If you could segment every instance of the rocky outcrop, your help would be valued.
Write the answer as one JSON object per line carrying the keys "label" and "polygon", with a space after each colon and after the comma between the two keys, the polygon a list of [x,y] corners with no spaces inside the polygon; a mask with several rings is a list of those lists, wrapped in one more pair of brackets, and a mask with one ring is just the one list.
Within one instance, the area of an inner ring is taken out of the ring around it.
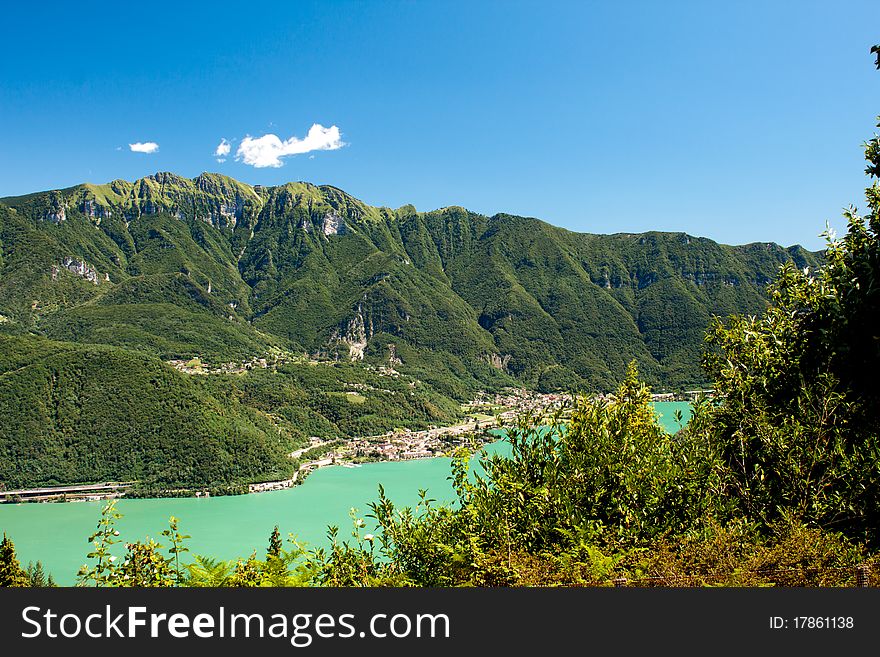
{"label": "rocky outcrop", "polygon": [[397,356],[396,344],[392,343],[388,343],[387,348],[388,346],[389,355],[388,360],[389,366],[392,370],[396,366],[404,364],[403,363],[402,359]]}
{"label": "rocky outcrop", "polygon": [[507,365],[511,358],[511,354],[501,355],[493,353],[491,354],[487,354],[483,356],[483,360],[496,369],[506,370]]}
{"label": "rocky outcrop", "polygon": [[[51,269],[51,277],[53,281],[58,279],[58,274],[62,268],[93,283],[98,286],[99,280],[99,274],[96,269],[88,265],[83,260],[67,257],[63,259],[61,266],[53,265]],[[109,274],[104,274],[103,279],[109,282]]]}
{"label": "rocky outcrop", "polygon": [[66,213],[62,197],[58,192],[53,192],[50,201],[49,206],[44,213],[42,217],[43,221],[49,221],[56,224],[60,224],[66,220]]}
{"label": "rocky outcrop", "polygon": [[344,219],[332,212],[330,212],[323,217],[322,230],[325,236],[328,236],[340,234],[345,234],[347,229]]}
{"label": "rocky outcrop", "polygon": [[44,220],[52,222],[58,224],[66,220],[65,208],[61,207],[62,208],[48,210],[44,216]]}
{"label": "rocky outcrop", "polygon": [[167,172],[158,172],[132,182],[117,180],[99,185],[88,183],[69,190],[56,190],[48,194],[47,203],[35,208],[35,217],[58,224],[70,218],[71,212],[81,213],[98,227],[103,219],[115,216],[131,223],[140,217],[166,213],[182,221],[193,220],[202,221],[222,230],[234,230],[243,224],[252,227],[261,221],[270,226],[277,221],[288,221],[291,215],[296,215],[294,226],[304,231],[328,237],[350,233],[353,225],[372,217],[375,221],[379,214],[335,188],[315,186],[307,183],[290,183],[275,187],[251,186],[219,174],[204,173],[192,179]]}
{"label": "rocky outcrop", "polygon": [[216,214],[211,214],[211,220],[214,225],[223,224],[234,228],[238,221],[243,217],[244,207],[244,201],[241,197],[237,196],[230,202],[219,203]]}
{"label": "rocky outcrop", "polygon": [[[715,272],[680,272],[679,274],[684,280],[692,282],[697,286],[704,286],[718,283],[728,286],[739,286],[741,283],[739,277],[732,275],[726,275]],[[759,285],[765,285],[770,282],[765,276],[763,281],[759,275],[755,283]]]}
{"label": "rocky outcrop", "polygon": [[341,331],[336,329],[330,337],[330,344],[334,343],[348,347],[348,356],[351,361],[359,361],[364,359],[364,352],[374,333],[372,318],[365,319],[363,305],[358,303],[357,310],[353,318],[344,324]]}
{"label": "rocky outcrop", "polygon": [[95,223],[100,225],[100,220],[112,216],[115,211],[129,222],[141,216],[167,213],[179,220],[195,219],[222,229],[234,229],[241,221],[258,216],[263,204],[263,198],[254,189],[244,184],[216,174],[203,174],[194,179],[189,179],[167,172],[159,172],[133,182],[115,181],[106,185],[83,185],[79,196],[62,198],[59,192],[53,199],[62,214],[53,206],[45,218],[57,222],[64,219],[63,207],[78,209]]}
{"label": "rocky outcrop", "polygon": [[95,199],[85,198],[82,203],[81,208],[83,214],[93,220],[100,222],[101,219],[112,217],[112,210],[111,209],[100,204]]}

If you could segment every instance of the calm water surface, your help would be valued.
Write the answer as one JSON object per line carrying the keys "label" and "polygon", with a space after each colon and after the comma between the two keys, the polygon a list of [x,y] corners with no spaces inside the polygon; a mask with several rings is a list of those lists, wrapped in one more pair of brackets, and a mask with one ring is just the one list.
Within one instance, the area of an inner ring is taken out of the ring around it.
{"label": "calm water surface", "polygon": [[[158,540],[171,514],[179,518],[181,532],[193,536],[188,542],[189,552],[228,559],[265,551],[272,528],[277,524],[283,536],[292,533],[311,546],[325,544],[328,524],[339,525],[341,537],[348,537],[352,526],[349,511],[354,506],[361,517],[368,512],[367,504],[377,498],[377,486],[382,483],[388,496],[399,505],[415,505],[420,488],[428,489],[429,497],[442,501],[452,501],[454,496],[450,482],[450,458],[433,458],[412,461],[370,463],[354,468],[335,466],[320,469],[310,475],[301,486],[286,490],[249,495],[208,498],[174,498],[118,501],[117,508],[124,516],[117,524],[122,540],[139,540],[148,536]],[[40,560],[60,585],[71,585],[90,548],[86,538],[94,531],[104,502],[77,502],[73,503],[0,505],[0,529],[14,540],[19,558],[24,563]],[[691,414],[687,402],[663,402],[655,404],[662,424],[670,431],[679,429],[673,420],[674,410],[682,410],[685,423]],[[504,450],[503,442],[486,447],[492,451]]]}

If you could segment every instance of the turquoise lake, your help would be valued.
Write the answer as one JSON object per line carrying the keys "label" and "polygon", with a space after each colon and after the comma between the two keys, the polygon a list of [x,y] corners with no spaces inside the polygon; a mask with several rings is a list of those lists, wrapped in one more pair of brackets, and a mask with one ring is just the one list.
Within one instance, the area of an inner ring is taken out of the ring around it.
{"label": "turquoise lake", "polygon": [[[362,518],[368,511],[367,504],[376,499],[379,483],[385,487],[387,495],[399,505],[412,505],[417,502],[419,488],[428,489],[429,497],[441,501],[452,501],[454,497],[450,481],[450,458],[434,458],[411,461],[370,463],[354,468],[338,466],[321,468],[310,475],[302,485],[286,490],[247,495],[209,498],[181,498],[120,500],[116,507],[124,515],[117,525],[123,541],[141,540],[148,536],[158,540],[171,515],[180,518],[180,531],[193,537],[187,542],[190,552],[228,559],[265,551],[272,528],[278,524],[283,537],[290,533],[311,546],[326,544],[327,525],[339,525],[341,538],[348,538],[351,530],[350,508],[356,508]],[[0,530],[12,538],[22,565],[39,559],[60,585],[72,585],[90,547],[86,539],[94,530],[105,502],[77,502],[73,503],[0,504]],[[684,423],[690,418],[690,405],[686,402],[661,402],[655,404],[661,423],[671,433],[679,428],[672,418],[675,410],[682,410]],[[486,447],[491,451],[503,450],[505,445],[501,442]],[[368,519],[367,530],[373,527]]]}

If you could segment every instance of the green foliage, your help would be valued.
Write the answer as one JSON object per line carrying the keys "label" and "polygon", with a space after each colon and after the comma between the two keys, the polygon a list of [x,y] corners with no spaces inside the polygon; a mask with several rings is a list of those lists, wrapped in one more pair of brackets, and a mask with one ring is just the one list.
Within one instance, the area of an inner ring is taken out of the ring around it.
{"label": "green foliage", "polygon": [[[289,548],[283,547],[277,527],[272,532],[269,549],[265,560],[257,560],[255,553],[246,559],[223,561],[201,555],[194,555],[191,563],[183,562],[184,555],[190,551],[184,544],[191,536],[179,532],[177,517],[170,517],[168,528],[160,533],[171,543],[168,548],[150,539],[125,543],[126,551],[121,560],[112,554],[113,546],[121,541],[115,525],[122,516],[115,508],[115,503],[111,502],[102,509],[102,516],[95,533],[88,538],[94,547],[88,556],[95,563],[82,566],[79,575],[79,585],[123,587],[172,587],[176,586],[213,587],[308,586],[314,581],[317,568],[316,563],[307,557],[306,549],[292,537],[288,538]],[[26,573],[23,586],[37,586],[34,574],[28,581]]]}
{"label": "green foliage", "polygon": [[165,588],[173,586],[179,580],[169,560],[160,554],[160,550],[163,546],[150,539],[143,542],[139,541],[126,544],[127,552],[120,566],[114,572],[110,585],[122,587],[153,588]]}
{"label": "green foliage", "polygon": [[57,586],[52,575],[45,572],[41,561],[37,561],[35,564],[29,562],[28,566],[26,570],[29,581],[28,586],[34,588],[52,588]]}
{"label": "green foliage", "polygon": [[227,586],[231,576],[232,568],[229,562],[201,555],[194,555],[194,561],[187,566],[188,572],[187,585],[195,587],[210,587],[214,588]]}
{"label": "green foliage", "polygon": [[180,558],[181,553],[190,551],[183,544],[185,540],[192,538],[188,535],[181,534],[178,530],[178,524],[179,520],[172,515],[169,520],[169,528],[162,531],[162,535],[171,540],[171,546],[168,551],[174,557],[174,569],[175,581],[179,584],[184,581],[183,573],[181,569]]}
{"label": "green foliage", "polygon": [[282,550],[282,545],[278,526],[276,525],[273,529],[267,550],[267,557],[272,557],[279,558]]}
{"label": "green foliage", "polygon": [[867,561],[864,549],[848,540],[840,534],[782,520],[763,532],[758,532],[753,524],[740,520],[734,520],[724,525],[709,521],[681,536],[659,539],[646,549],[625,554],[618,564],[618,573],[627,577],[632,585],[643,586],[853,586],[855,582],[855,568]]}
{"label": "green foliage", "polygon": [[16,555],[14,544],[10,538],[4,533],[2,542],[0,542],[0,587],[26,587],[31,585],[31,579],[26,571],[22,569]]}
{"label": "green foliage", "polygon": [[236,563],[232,573],[225,585],[234,588],[250,588],[259,587],[262,579],[260,563],[253,554],[245,560],[239,559]]}
{"label": "green foliage", "polygon": [[339,529],[336,525],[328,528],[329,549],[317,548],[310,557],[315,568],[315,579],[322,586],[343,587],[399,586],[408,584],[409,580],[401,575],[396,564],[390,564],[380,559],[379,555],[388,549],[388,537],[380,550],[376,550],[376,538],[371,534],[362,532],[366,522],[361,518],[357,517],[356,510],[352,507],[350,514],[353,524],[351,535],[352,543],[340,540],[338,536]]}
{"label": "green foliage", "polygon": [[707,336],[708,350],[703,362],[716,380],[722,403],[713,412],[711,435],[728,472],[728,492],[744,512],[768,524],[785,515],[874,542],[880,537],[880,402],[874,374],[880,364],[880,347],[875,328],[880,317],[880,191],[876,177],[880,171],[880,142],[876,136],[864,146],[872,183],[866,192],[869,213],[862,219],[853,208],[847,211],[848,232],[841,240],[829,235],[825,266],[817,270],[784,267],[774,285],[771,305],[762,317],[737,316],[724,323],[716,320]]}
{"label": "green foliage", "polygon": [[125,544],[126,551],[121,561],[113,553],[113,546],[121,542],[116,524],[123,515],[115,508],[115,500],[102,507],[102,514],[95,531],[88,539],[93,547],[87,556],[95,563],[82,565],[78,575],[80,586],[115,587],[169,587],[183,584],[186,580],[184,573],[185,567],[180,564],[180,555],[189,551],[183,544],[190,536],[181,534],[178,529],[178,519],[171,515],[168,528],[160,533],[171,541],[167,556],[162,554],[163,545],[150,539]]}
{"label": "green foliage", "polygon": [[264,353],[274,344],[245,324],[202,312],[193,312],[170,303],[132,303],[125,305],[84,305],[58,312],[40,323],[40,327],[46,336],[58,340],[82,343],[105,344],[151,353],[165,360],[190,358],[195,354],[208,354],[214,362],[245,361],[258,354]]}
{"label": "green foliage", "polygon": [[255,553],[244,559],[229,561],[221,561],[208,557],[196,555],[193,563],[188,565],[189,577],[182,583],[186,586],[203,587],[231,587],[240,588],[310,586],[314,580],[316,567],[307,557],[306,549],[292,536],[288,537],[289,549],[284,549],[277,526],[270,535],[270,542],[265,561],[258,560]]}
{"label": "green foliage", "polygon": [[98,587],[111,585],[116,579],[119,568],[113,564],[117,558],[111,552],[112,546],[118,542],[119,531],[115,528],[116,522],[123,516],[115,509],[115,501],[112,501],[102,508],[101,518],[94,533],[88,537],[88,542],[92,544],[92,551],[87,554],[89,559],[94,559],[96,563],[91,567],[84,563],[78,574],[79,585],[93,585]]}

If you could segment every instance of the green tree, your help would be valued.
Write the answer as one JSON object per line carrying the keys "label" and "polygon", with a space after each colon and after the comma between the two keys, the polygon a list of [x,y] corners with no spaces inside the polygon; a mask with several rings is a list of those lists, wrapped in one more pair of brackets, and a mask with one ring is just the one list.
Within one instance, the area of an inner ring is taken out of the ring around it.
{"label": "green tree", "polygon": [[55,586],[50,574],[48,577],[47,576],[44,571],[43,565],[39,560],[34,564],[29,563],[27,572],[29,579],[29,586],[35,588],[43,588]]}
{"label": "green tree", "polygon": [[282,544],[280,536],[279,528],[276,524],[271,534],[269,544],[267,551],[267,556],[278,558],[281,556]]}
{"label": "green tree", "polygon": [[30,584],[30,579],[27,572],[22,569],[16,555],[15,548],[13,541],[4,533],[2,541],[0,544],[0,587],[28,587]]}
{"label": "green tree", "polygon": [[127,552],[123,561],[109,582],[111,586],[144,588],[161,587],[172,587],[179,581],[179,577],[171,565],[171,560],[160,553],[162,545],[148,538],[146,541],[126,544]]}
{"label": "green tree", "polygon": [[880,231],[880,139],[876,135],[864,145],[870,183],[866,191],[867,213],[861,217],[853,206],[844,213],[848,223],[847,233],[840,239],[829,233],[825,265],[815,270],[783,266],[773,288],[770,308],[761,316],[737,316],[725,322],[716,319],[709,331],[704,365],[715,380],[721,402],[712,419],[712,438],[727,469],[727,491],[747,515],[767,525],[780,517],[790,517],[874,541],[880,539],[880,392],[875,380],[880,363]]}

